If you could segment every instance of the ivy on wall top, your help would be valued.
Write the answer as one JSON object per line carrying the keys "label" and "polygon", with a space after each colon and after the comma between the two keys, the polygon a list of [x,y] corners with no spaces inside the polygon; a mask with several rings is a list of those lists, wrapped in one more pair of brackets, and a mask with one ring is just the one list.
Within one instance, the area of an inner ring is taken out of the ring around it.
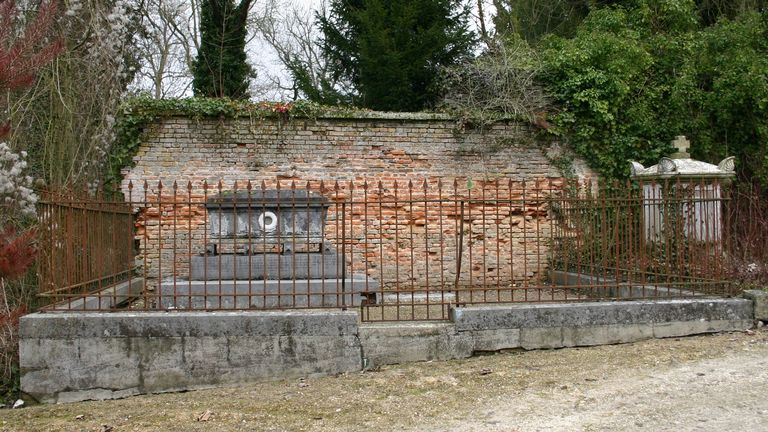
{"label": "ivy on wall top", "polygon": [[126,100],[121,107],[115,127],[115,142],[109,157],[109,167],[106,182],[112,188],[120,182],[122,169],[132,164],[132,160],[139,148],[145,128],[163,117],[184,116],[196,119],[206,118],[236,118],[240,117],[281,119],[287,121],[293,118],[318,118],[322,117],[341,118],[362,118],[372,112],[354,108],[326,107],[311,102],[301,101],[293,103],[267,102],[255,103],[247,101],[216,98],[155,99],[148,97],[137,97]]}
{"label": "ivy on wall top", "polygon": [[[351,107],[326,106],[307,101],[298,101],[290,103],[270,102],[253,102],[223,98],[155,99],[145,96],[128,99],[124,102],[117,118],[115,129],[115,142],[109,156],[109,166],[106,183],[111,188],[115,188],[121,181],[121,170],[131,165],[142,141],[142,136],[148,126],[163,118],[181,116],[197,119],[210,118],[243,118],[260,119],[273,118],[288,122],[294,119],[353,119],[415,121],[454,121],[465,126],[468,122],[464,119],[450,114],[419,112],[412,113],[396,112],[381,112]],[[514,120],[510,118],[499,118],[495,121]]]}

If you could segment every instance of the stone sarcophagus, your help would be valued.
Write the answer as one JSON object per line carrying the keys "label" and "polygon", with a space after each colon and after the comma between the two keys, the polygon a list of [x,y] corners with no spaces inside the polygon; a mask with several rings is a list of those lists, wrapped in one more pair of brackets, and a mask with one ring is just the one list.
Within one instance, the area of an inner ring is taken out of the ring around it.
{"label": "stone sarcophagus", "polygon": [[325,197],[305,190],[267,190],[216,195],[207,201],[209,237],[205,255],[193,257],[190,275],[191,280],[211,280],[324,279],[341,277],[344,270],[340,268],[339,254],[331,244],[325,241],[325,220],[329,202]]}
{"label": "stone sarcophagus", "polygon": [[189,280],[161,284],[161,307],[179,309],[261,309],[291,307],[331,307],[360,305],[363,289],[379,288],[377,282],[358,277],[347,277],[344,244],[334,245],[326,234],[326,214],[331,204],[324,196],[305,190],[258,190],[258,191],[223,193],[209,198],[206,204],[207,215],[206,244],[205,252],[190,259]]}
{"label": "stone sarcophagus", "polygon": [[[240,192],[229,194],[222,194],[209,199],[206,205],[208,215],[210,240],[222,245],[240,240],[240,244],[255,251],[262,245],[280,244],[284,251],[295,243],[304,244],[310,243],[321,244],[324,240],[325,215],[330,204],[325,197],[305,190],[262,190],[249,192]],[[242,252],[250,252],[246,248]]]}

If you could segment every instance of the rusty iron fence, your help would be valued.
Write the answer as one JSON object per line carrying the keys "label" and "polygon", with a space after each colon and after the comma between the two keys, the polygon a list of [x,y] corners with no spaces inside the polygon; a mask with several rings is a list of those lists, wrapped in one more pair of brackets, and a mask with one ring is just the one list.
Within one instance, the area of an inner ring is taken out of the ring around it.
{"label": "rusty iron fence", "polygon": [[133,211],[120,198],[100,195],[94,196],[82,191],[42,191],[38,211],[38,251],[37,267],[39,284],[38,290],[43,302],[66,309],[68,302],[94,292],[101,293],[107,288],[134,275],[134,232]]}
{"label": "rusty iron fence", "polygon": [[611,184],[604,188],[594,182],[545,179],[527,181],[458,179],[448,182],[438,179],[400,180],[303,181],[270,179],[261,181],[205,182],[160,182],[126,185],[120,200],[71,194],[47,194],[40,205],[40,286],[49,310],[227,310],[293,308],[359,308],[363,321],[422,320],[448,320],[451,305],[492,303],[615,300],[733,294],[724,262],[728,252],[727,186],[712,181]]}

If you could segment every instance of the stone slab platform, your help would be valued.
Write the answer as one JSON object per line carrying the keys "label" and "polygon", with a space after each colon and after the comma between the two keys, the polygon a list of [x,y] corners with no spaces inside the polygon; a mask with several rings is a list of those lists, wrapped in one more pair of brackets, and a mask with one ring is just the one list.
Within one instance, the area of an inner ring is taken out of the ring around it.
{"label": "stone slab platform", "polygon": [[338,256],[334,251],[330,253],[300,253],[278,254],[230,255],[195,256],[191,257],[190,274],[190,280],[241,280],[286,279],[321,279],[342,277]]}
{"label": "stone slab platform", "polygon": [[258,309],[359,306],[363,298],[360,292],[379,288],[378,281],[356,277],[344,279],[274,280],[258,280],[244,281],[240,280],[163,282],[159,289],[158,308],[163,309]]}

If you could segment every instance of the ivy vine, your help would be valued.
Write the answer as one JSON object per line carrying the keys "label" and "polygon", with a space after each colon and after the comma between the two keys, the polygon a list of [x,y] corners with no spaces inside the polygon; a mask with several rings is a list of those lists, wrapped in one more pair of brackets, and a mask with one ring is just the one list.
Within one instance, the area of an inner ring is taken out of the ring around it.
{"label": "ivy vine", "polygon": [[249,117],[253,119],[275,118],[287,123],[294,119],[341,118],[366,118],[372,111],[349,107],[330,107],[307,101],[299,101],[291,103],[269,102],[255,102],[216,98],[154,99],[146,95],[124,100],[116,120],[115,131],[115,141],[109,156],[106,183],[109,188],[115,189],[122,179],[121,171],[125,168],[133,165],[133,159],[138,151],[148,127],[162,118],[176,116],[184,116],[195,119],[210,118],[230,118]]}

